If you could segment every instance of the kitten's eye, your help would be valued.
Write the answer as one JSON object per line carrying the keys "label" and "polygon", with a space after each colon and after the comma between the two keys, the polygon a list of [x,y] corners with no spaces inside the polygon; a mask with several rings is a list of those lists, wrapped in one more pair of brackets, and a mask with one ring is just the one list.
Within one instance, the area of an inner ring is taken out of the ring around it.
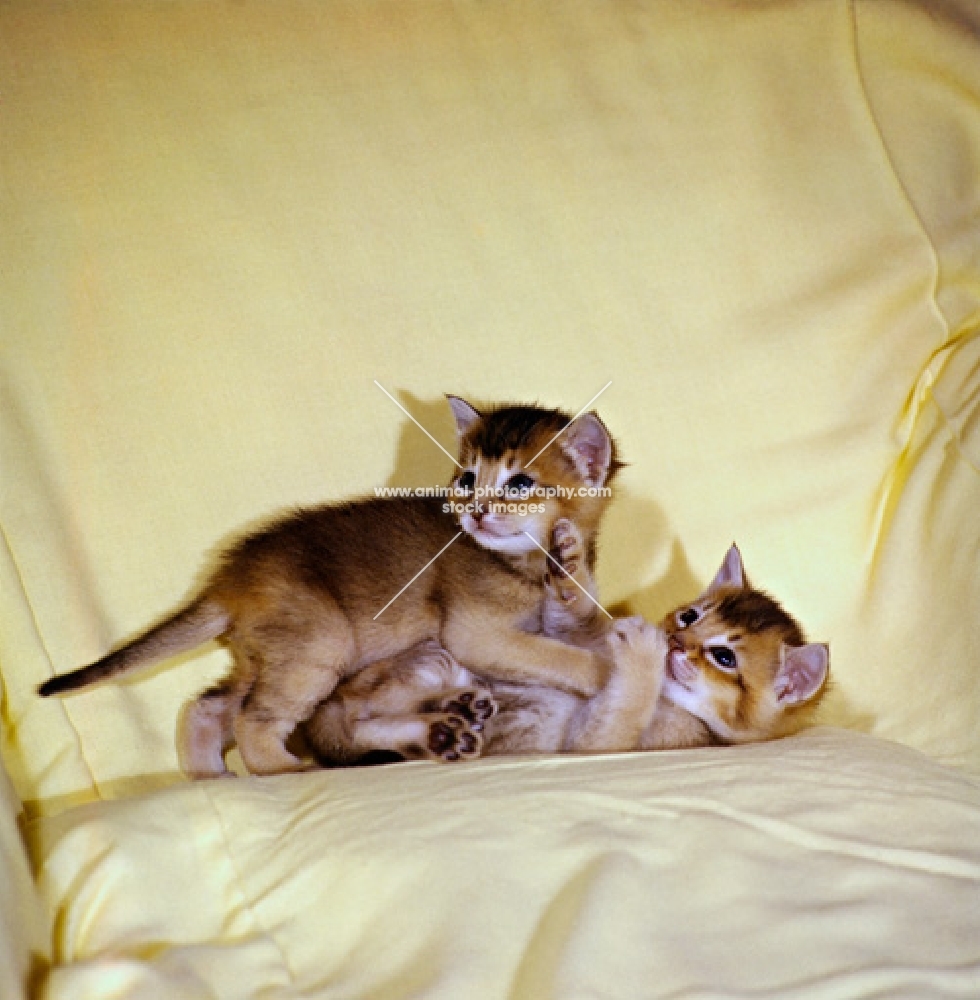
{"label": "kitten's eye", "polygon": [[505,489],[510,493],[523,493],[531,490],[535,484],[533,479],[525,474],[519,473],[511,477],[505,484]]}
{"label": "kitten's eye", "polygon": [[727,647],[721,646],[711,646],[707,651],[718,666],[725,670],[731,671],[735,669],[737,665],[737,660],[733,651]]}
{"label": "kitten's eye", "polygon": [[475,473],[471,470],[466,470],[458,477],[457,484],[458,488],[468,493],[472,490],[475,484]]}
{"label": "kitten's eye", "polygon": [[697,610],[693,608],[690,608],[679,614],[678,619],[681,626],[685,628],[695,623],[699,619],[699,614]]}

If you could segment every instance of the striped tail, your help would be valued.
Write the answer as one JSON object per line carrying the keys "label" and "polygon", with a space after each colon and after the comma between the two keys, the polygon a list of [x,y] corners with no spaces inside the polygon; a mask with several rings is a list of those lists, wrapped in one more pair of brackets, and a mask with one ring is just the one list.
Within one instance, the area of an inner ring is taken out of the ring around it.
{"label": "striped tail", "polygon": [[179,611],[135,640],[90,665],[50,679],[39,686],[38,694],[45,697],[78,689],[193,648],[222,635],[229,627],[231,620],[227,611],[214,601],[203,598]]}

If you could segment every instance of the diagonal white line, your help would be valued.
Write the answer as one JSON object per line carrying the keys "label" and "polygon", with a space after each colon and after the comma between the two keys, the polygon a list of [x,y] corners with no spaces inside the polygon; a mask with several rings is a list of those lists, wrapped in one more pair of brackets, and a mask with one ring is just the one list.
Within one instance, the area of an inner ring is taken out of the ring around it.
{"label": "diagonal white line", "polygon": [[373,380],[375,385],[405,413],[440,450],[449,457],[457,467],[462,468],[456,458],[432,436],[410,412],[376,380]]}
{"label": "diagonal white line", "polygon": [[561,434],[568,430],[577,418],[613,383],[611,379],[605,386],[580,409],[564,428],[563,428],[533,457],[525,464],[524,469],[528,468],[544,451],[548,449]]}
{"label": "diagonal white line", "polygon": [[465,532],[461,530],[410,580],[405,584],[383,608],[374,616],[373,620],[377,620],[384,612],[420,576],[430,566]]}
{"label": "diagonal white line", "polygon": [[549,561],[555,564],[582,592],[586,596],[609,618],[613,620],[614,616],[609,613],[587,590],[579,584],[551,554],[539,544],[535,538],[530,533],[525,531],[524,533],[546,556]]}

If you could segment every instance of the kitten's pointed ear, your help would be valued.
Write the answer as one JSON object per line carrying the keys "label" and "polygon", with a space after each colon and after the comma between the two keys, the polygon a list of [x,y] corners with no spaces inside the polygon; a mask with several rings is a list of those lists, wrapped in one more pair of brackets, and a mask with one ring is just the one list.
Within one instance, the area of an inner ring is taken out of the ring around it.
{"label": "kitten's pointed ear", "polygon": [[613,455],[613,447],[611,437],[599,418],[593,413],[586,413],[576,418],[558,440],[564,453],[571,459],[585,480],[592,486],[602,486],[608,477]]}
{"label": "kitten's pointed ear", "polygon": [[707,588],[707,593],[711,593],[723,588],[733,588],[742,589],[746,588],[747,583],[740,552],[734,542],[726,554],[722,565]]}
{"label": "kitten's pointed ear", "polygon": [[458,436],[462,437],[482,418],[482,414],[473,406],[460,397],[452,395],[446,395],[447,400],[455,418]]}
{"label": "kitten's pointed ear", "polygon": [[775,678],[773,689],[779,702],[788,706],[801,704],[809,700],[821,691],[825,684],[829,673],[829,647],[825,644],[813,643],[798,647],[783,646],[783,660]]}

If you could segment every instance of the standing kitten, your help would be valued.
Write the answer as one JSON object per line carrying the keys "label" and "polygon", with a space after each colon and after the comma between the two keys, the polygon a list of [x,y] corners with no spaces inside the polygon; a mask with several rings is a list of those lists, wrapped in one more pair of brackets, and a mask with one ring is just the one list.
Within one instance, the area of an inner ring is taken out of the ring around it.
{"label": "standing kitten", "polygon": [[595,591],[584,555],[583,538],[572,523],[559,521],[554,540],[568,575],[552,577],[542,619],[551,622],[552,634],[594,649],[608,645],[615,665],[604,687],[590,699],[536,685],[482,680],[465,670],[435,644],[405,652],[397,661],[376,664],[341,686],[304,727],[313,750],[326,763],[348,763],[382,748],[404,757],[454,760],[486,755],[567,751],[594,752],[674,748],[763,740],[791,734],[803,727],[825,691],[829,667],[827,646],[806,643],[799,625],[773,600],[747,583],[737,547],[733,546],[703,596],[669,614],[659,630],[636,618],[606,623],[580,590]]}
{"label": "standing kitten", "polygon": [[[457,517],[440,498],[372,499],[299,511],[245,537],[227,550],[197,598],[145,634],[89,666],[45,682],[38,691],[44,696],[79,688],[219,638],[231,651],[234,663],[229,676],[193,703],[185,713],[178,743],[183,767],[194,776],[226,774],[222,751],[234,739],[250,772],[265,774],[301,769],[305,764],[285,747],[288,736],[340,682],[368,665],[428,639],[437,639],[453,656],[489,677],[542,683],[588,695],[596,692],[609,661],[595,652],[538,635],[546,565],[540,546],[548,546],[556,519],[568,516],[581,526],[586,546],[593,549],[599,521],[610,498],[594,488],[607,486],[619,466],[611,437],[594,413],[572,419],[564,412],[529,406],[503,406],[483,414],[458,397],[448,397],[457,423],[461,471],[455,482],[469,501]],[[531,504],[505,503],[530,486],[557,487]],[[504,501],[487,503],[475,490],[502,489]],[[395,601],[392,595],[417,576]]]}

